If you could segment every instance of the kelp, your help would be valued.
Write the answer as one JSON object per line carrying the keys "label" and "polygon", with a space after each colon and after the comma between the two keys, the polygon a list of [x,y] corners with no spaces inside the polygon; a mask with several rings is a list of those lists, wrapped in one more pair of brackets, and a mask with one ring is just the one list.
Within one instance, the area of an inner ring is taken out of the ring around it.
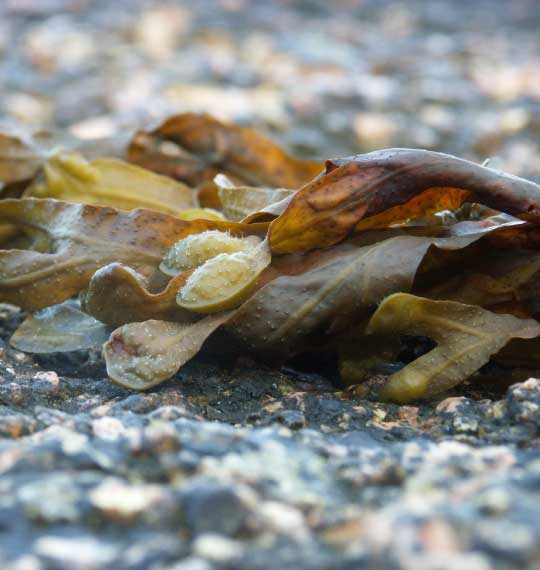
{"label": "kelp", "polygon": [[7,128],[0,130],[0,190],[14,183],[18,183],[30,180],[36,172],[44,159],[44,151],[32,136],[25,132]]}
{"label": "kelp", "polygon": [[104,346],[104,355],[109,376],[116,384],[139,390],[148,389],[174,376],[181,366],[193,357],[212,333],[230,317],[228,311],[207,316],[207,317],[191,325],[154,320],[138,323],[127,324],[113,332],[110,338]]}
{"label": "kelp", "polygon": [[540,335],[540,323],[532,319],[520,319],[508,314],[496,314],[477,306],[447,301],[436,301],[402,293],[396,293],[384,300],[370,320],[366,331],[371,334],[388,335],[410,334],[430,337],[437,342],[437,346],[390,377],[381,394],[383,398],[402,403],[424,397],[432,396],[451,388],[476,371],[513,338],[530,339]]}
{"label": "kelp", "polygon": [[112,138],[82,140],[66,132],[50,131],[41,131],[32,133],[22,128],[0,125],[0,190],[3,197],[19,197],[24,190],[37,174],[49,157],[62,149],[81,153],[85,158],[90,159],[105,156],[109,158],[119,158],[125,155],[126,134],[118,135]]}
{"label": "kelp", "polygon": [[48,307],[28,316],[18,328],[11,338],[10,342],[13,347],[22,351],[41,354],[59,352],[67,352],[92,348],[101,349],[111,333],[111,329],[81,310],[79,304],[73,300],[68,300],[61,304]]}
{"label": "kelp", "polygon": [[179,290],[185,283],[187,275],[181,274],[170,280],[163,289],[157,292],[151,292],[148,288],[148,280],[130,267],[117,263],[111,263],[95,272],[90,280],[87,290],[82,293],[82,306],[86,312],[102,322],[110,325],[119,326],[126,323],[154,319],[182,322],[192,322],[198,318],[195,314],[178,306],[176,299]]}
{"label": "kelp", "polygon": [[[254,130],[223,123],[205,115],[184,114],[173,117],[156,129],[137,133],[128,148],[128,159],[137,166],[103,157],[90,162],[69,150],[49,154],[28,193],[55,196],[63,200],[29,198],[0,200],[0,226],[16,228],[0,252],[0,302],[13,303],[30,312],[52,307],[27,318],[11,343],[25,351],[69,349],[69,325],[74,327],[74,344],[83,340],[77,330],[102,331],[117,326],[103,348],[109,376],[121,385],[144,391],[174,376],[219,328],[228,346],[276,365],[304,352],[338,353],[343,383],[353,384],[396,369],[388,366],[403,334],[430,337],[438,346],[391,375],[381,397],[399,402],[434,396],[468,378],[493,357],[509,362],[526,360],[526,344],[538,342],[540,305],[537,283],[540,272],[540,187],[535,183],[440,153],[406,149],[392,149],[325,162],[297,160]],[[80,295],[81,309],[68,306],[73,295]],[[10,178],[19,176],[15,164]],[[95,205],[103,200],[115,207]],[[204,215],[231,219],[202,219]]]}
{"label": "kelp", "polygon": [[469,265],[462,267],[460,272],[455,274],[433,288],[422,290],[422,294],[433,299],[449,300],[486,307],[495,307],[504,303],[520,302],[529,303],[539,296],[536,285],[540,276],[540,252],[528,250],[516,251],[499,251],[487,250],[480,258],[476,257],[470,260]]}
{"label": "kelp", "polygon": [[273,252],[284,253],[334,245],[355,231],[360,231],[373,227],[380,227],[383,220],[386,227],[420,215],[423,211],[434,212],[439,208],[458,207],[466,201],[479,203],[494,209],[537,222],[540,220],[540,186],[530,181],[509,175],[445,154],[421,150],[401,149],[388,149],[346,159],[327,161],[325,173],[296,193],[283,213],[270,226],[270,239]]}
{"label": "kelp", "polygon": [[294,189],[310,181],[324,169],[323,163],[295,158],[289,155],[271,140],[252,129],[224,123],[206,114],[185,113],[171,117],[153,131],[140,131],[133,139],[128,150],[128,160],[144,167],[186,182],[193,186],[212,181],[217,174],[224,173],[239,181],[255,186],[264,186],[290,188]]}
{"label": "kelp", "polygon": [[73,151],[58,151],[49,156],[42,168],[42,173],[25,192],[25,197],[54,198],[66,201],[89,204],[105,205],[128,210],[143,207],[173,214],[182,217],[183,212],[195,208],[196,202],[193,192],[188,186],[171,179],[117,159],[102,158],[89,162],[80,153]]}
{"label": "kelp", "polygon": [[214,180],[217,187],[221,208],[227,219],[238,221],[248,218],[252,218],[256,215],[276,213],[276,217],[280,212],[276,212],[276,205],[292,197],[295,191],[279,188],[276,189],[263,187],[241,186],[236,185],[228,178],[224,175],[217,175]]}
{"label": "kelp", "polygon": [[[232,322],[226,325],[250,348],[262,353],[270,353],[273,358],[295,354],[316,342],[327,343],[344,330],[366,318],[383,298],[394,292],[412,290],[419,268],[429,255],[435,268],[435,260],[453,252],[462,257],[469,246],[506,227],[504,222],[486,228],[481,221],[476,226],[470,226],[471,234],[435,237],[407,235],[398,230],[372,233],[327,250],[316,250],[303,256],[303,264],[310,263],[303,272],[296,257],[292,256],[290,263],[295,266],[295,273],[279,276],[258,290],[237,312]],[[285,265],[289,256],[282,256],[281,267]]]}
{"label": "kelp", "polygon": [[[247,302],[220,323],[243,347],[275,363],[300,352],[318,347],[324,350],[337,341],[340,346],[351,327],[366,320],[385,296],[399,290],[410,290],[414,283],[418,267],[427,255],[438,256],[450,251],[464,252],[478,242],[486,239],[491,233],[505,229],[502,219],[501,224],[486,228],[478,221],[478,232],[465,235],[438,237],[395,235],[396,231],[379,232],[363,238],[360,243],[348,242],[336,248],[315,251],[305,255],[293,254],[276,258],[263,274],[259,288]],[[138,335],[130,336],[130,346],[133,353],[145,353],[146,342],[143,333],[144,327],[133,324]],[[185,324],[178,329],[189,338],[190,325]],[[122,380],[121,371],[116,371],[116,381],[132,382],[127,379]],[[168,286],[179,287],[174,281],[183,274],[173,279]],[[114,310],[114,295],[110,307]]]}
{"label": "kelp", "polygon": [[380,337],[365,334],[367,323],[364,319],[345,337],[341,338],[337,348],[338,354],[338,367],[341,381],[347,386],[353,386],[364,383],[374,376],[382,373],[390,367],[395,366],[396,355],[399,351],[400,346],[399,337],[386,337],[382,343]]}
{"label": "kelp", "polygon": [[[235,308],[241,305],[257,287],[260,275],[271,262],[272,257],[267,239],[242,251],[228,253],[220,253],[196,267],[179,290],[176,299],[178,305],[183,308],[198,313],[207,314]],[[199,235],[205,235],[210,232],[206,232]]]}
{"label": "kelp", "polygon": [[245,252],[257,246],[262,241],[254,236],[245,238],[235,237],[225,232],[213,230],[190,235],[174,244],[165,256],[159,268],[165,274],[173,277],[182,273],[196,268],[220,254],[229,254]]}
{"label": "kelp", "polygon": [[25,249],[0,250],[0,302],[10,302],[32,312],[62,302],[86,287],[95,271],[114,262],[124,263],[148,279],[154,274],[166,251],[174,242],[190,234],[208,230],[219,229],[239,235],[264,234],[265,227],[228,222],[204,220],[183,221],[164,213],[141,209],[125,212],[108,207],[76,204],[54,200],[29,198],[20,200],[12,199],[0,201],[0,223],[7,222],[15,225],[29,237]]}

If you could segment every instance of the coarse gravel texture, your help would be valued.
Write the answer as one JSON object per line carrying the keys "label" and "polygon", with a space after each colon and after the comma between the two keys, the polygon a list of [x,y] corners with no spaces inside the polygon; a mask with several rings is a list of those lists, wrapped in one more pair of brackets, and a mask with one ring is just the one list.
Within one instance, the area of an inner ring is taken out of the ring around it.
{"label": "coarse gravel texture", "polygon": [[[147,393],[134,393],[108,382],[100,355],[92,352],[33,357],[10,348],[7,340],[23,316],[11,307],[0,308],[0,569],[5,570],[346,570],[505,570],[540,568],[540,380],[508,370],[504,381],[488,382],[492,370],[434,401],[406,406],[379,403],[364,389],[340,389],[329,365],[323,370],[266,369],[247,354],[235,360],[204,353],[186,366],[176,378]],[[389,146],[429,147],[480,161],[491,157],[495,166],[540,181],[540,6],[536,0],[492,1],[290,1],[152,2],[140,0],[6,0],[0,3],[0,118],[32,128],[61,128],[81,137],[117,136],[176,111],[198,110],[259,127],[299,154],[322,157],[352,154]]]}

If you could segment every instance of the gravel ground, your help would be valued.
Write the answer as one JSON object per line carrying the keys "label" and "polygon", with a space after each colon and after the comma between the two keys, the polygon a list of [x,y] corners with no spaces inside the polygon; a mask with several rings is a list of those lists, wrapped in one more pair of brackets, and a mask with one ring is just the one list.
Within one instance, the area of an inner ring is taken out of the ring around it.
{"label": "gravel ground", "polygon": [[[6,341],[22,315],[5,307],[0,314],[0,564],[1,570],[274,570],[486,570],[540,568],[540,381],[526,376],[496,384],[473,383],[420,406],[398,406],[371,401],[364,390],[340,391],[331,373],[266,370],[247,357],[219,363],[210,354],[196,358],[172,381],[146,394],[131,393],[106,381],[100,355],[89,353],[34,358],[9,348]],[[35,128],[63,128],[85,138],[123,134],[173,112],[194,109],[259,127],[299,154],[322,157],[353,154],[387,146],[424,147],[453,153],[478,161],[491,158],[496,166],[540,181],[540,6],[536,0],[493,1],[296,1],[146,2],[142,0],[5,0],[0,3],[0,118]]]}

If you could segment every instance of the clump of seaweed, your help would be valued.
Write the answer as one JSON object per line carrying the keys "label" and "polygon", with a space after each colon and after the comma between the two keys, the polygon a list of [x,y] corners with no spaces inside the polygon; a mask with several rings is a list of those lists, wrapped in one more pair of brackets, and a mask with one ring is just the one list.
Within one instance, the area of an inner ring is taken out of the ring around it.
{"label": "clump of seaweed", "polygon": [[101,346],[112,381],[136,389],[146,389],[170,378],[215,334],[234,349],[278,365],[296,355],[315,350],[339,355],[343,383],[350,384],[368,379],[379,363],[397,358],[400,337],[414,335],[431,338],[437,345],[388,377],[379,397],[398,402],[434,396],[469,378],[492,358],[513,364],[530,360],[539,339],[538,303],[540,187],[532,182],[441,153],[407,149],[391,149],[323,162],[296,159],[253,130],[225,124],[205,115],[182,114],[171,118],[154,131],[135,133],[127,151],[128,163],[111,156],[88,161],[84,149],[50,150],[9,133],[0,134],[1,194],[0,207],[0,301],[17,305],[30,313],[10,342],[26,352],[54,352]]}

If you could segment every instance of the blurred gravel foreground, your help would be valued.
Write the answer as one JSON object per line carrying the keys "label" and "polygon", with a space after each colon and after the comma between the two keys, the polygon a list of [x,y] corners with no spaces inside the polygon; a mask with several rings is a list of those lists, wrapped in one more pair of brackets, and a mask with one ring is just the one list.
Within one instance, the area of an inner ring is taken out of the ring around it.
{"label": "blurred gravel foreground", "polygon": [[[540,379],[510,378],[502,387],[471,384],[417,407],[371,402],[364,394],[339,391],[328,374],[264,369],[246,357],[234,363],[195,358],[177,377],[151,392],[139,394],[112,385],[106,378],[100,355],[90,352],[34,358],[10,348],[6,341],[23,316],[7,306],[0,309],[0,570],[515,570],[540,568]],[[480,162],[490,157],[493,166],[540,182],[540,4],[537,0],[423,1],[282,1],[4,0],[0,1],[0,120],[34,130],[63,128],[82,138],[127,135],[172,113],[194,110],[258,127],[298,155],[321,158],[349,155],[395,145],[440,150]]]}

